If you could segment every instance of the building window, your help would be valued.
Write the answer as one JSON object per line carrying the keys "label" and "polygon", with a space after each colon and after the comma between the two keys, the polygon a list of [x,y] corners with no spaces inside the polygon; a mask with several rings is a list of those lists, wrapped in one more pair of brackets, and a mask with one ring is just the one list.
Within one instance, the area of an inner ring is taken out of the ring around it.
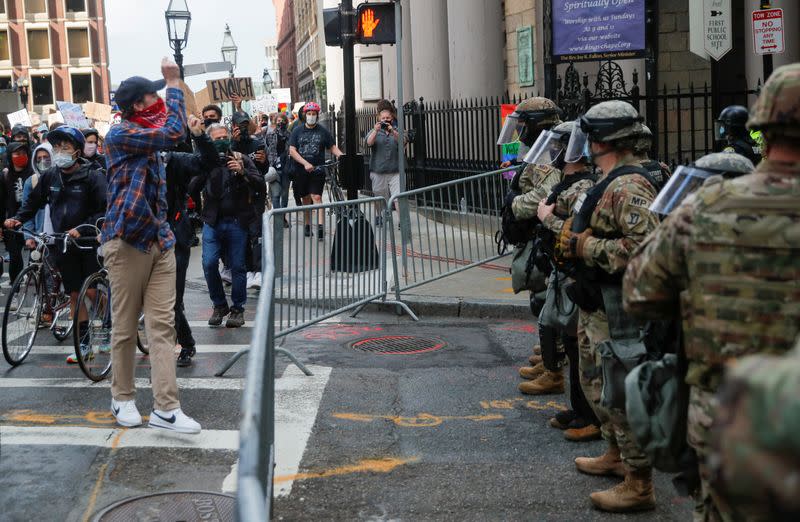
{"label": "building window", "polygon": [[86,5],[86,0],[65,0],[65,11],[68,13],[87,12]]}
{"label": "building window", "polygon": [[25,10],[26,14],[30,14],[47,13],[46,4],[46,0],[25,0]]}
{"label": "building window", "polygon": [[10,54],[8,36],[8,30],[4,30],[0,32],[0,61],[10,61]]}
{"label": "building window", "polygon": [[54,100],[52,80],[50,75],[37,75],[31,77],[31,86],[34,105],[43,105],[54,104]]}
{"label": "building window", "polygon": [[5,0],[0,0],[0,15],[6,15],[6,11]]}
{"label": "building window", "polygon": [[88,29],[76,28],[71,28],[67,30],[68,35],[69,59],[90,58]]}
{"label": "building window", "polygon": [[11,77],[0,77],[0,90],[11,90],[13,87],[13,85]]}
{"label": "building window", "polygon": [[50,54],[48,34],[48,29],[35,29],[28,31],[28,40],[29,58],[32,60],[45,60],[50,59]]}
{"label": "building window", "polygon": [[93,101],[92,88],[92,83],[91,74],[71,74],[71,82],[73,103],[84,103]]}

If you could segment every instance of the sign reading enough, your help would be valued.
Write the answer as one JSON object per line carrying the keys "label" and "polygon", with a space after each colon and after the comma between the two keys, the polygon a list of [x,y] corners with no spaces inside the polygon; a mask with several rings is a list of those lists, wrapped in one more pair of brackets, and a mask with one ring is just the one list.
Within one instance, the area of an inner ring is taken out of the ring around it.
{"label": "sign reading enough", "polygon": [[230,101],[234,95],[240,96],[242,100],[250,100],[255,99],[252,78],[223,78],[225,79],[207,80],[207,88],[211,103],[216,103]]}

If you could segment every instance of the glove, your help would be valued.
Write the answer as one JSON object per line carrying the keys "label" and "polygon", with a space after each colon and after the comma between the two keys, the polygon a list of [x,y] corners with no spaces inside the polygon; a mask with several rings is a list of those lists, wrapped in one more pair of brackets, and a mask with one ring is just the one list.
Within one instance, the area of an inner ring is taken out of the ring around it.
{"label": "glove", "polygon": [[571,218],[565,222],[559,237],[559,248],[562,258],[567,259],[582,259],[584,256],[584,250],[586,242],[592,235],[592,229],[588,228],[579,234],[571,231],[572,220]]}

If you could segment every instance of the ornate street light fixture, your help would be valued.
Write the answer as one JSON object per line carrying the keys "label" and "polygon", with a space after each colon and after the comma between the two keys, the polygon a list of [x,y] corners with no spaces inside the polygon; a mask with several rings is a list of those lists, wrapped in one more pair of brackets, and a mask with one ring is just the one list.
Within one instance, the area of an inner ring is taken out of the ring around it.
{"label": "ornate street light fixture", "polygon": [[238,49],[232,36],[229,25],[227,23],[222,44],[221,51],[223,60],[231,64],[230,75],[232,78],[234,75],[234,70],[237,64],[237,59]]}
{"label": "ornate street light fixture", "polygon": [[191,23],[191,14],[188,9],[187,0],[170,0],[165,16],[168,33],[169,43],[174,52],[174,57],[177,64],[179,66],[181,79],[184,79],[183,57],[182,50],[186,47]]}

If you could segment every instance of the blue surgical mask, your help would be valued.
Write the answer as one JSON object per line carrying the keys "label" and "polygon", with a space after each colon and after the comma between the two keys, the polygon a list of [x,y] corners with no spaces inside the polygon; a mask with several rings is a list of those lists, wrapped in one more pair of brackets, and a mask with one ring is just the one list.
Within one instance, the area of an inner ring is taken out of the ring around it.
{"label": "blue surgical mask", "polygon": [[53,163],[57,166],[62,169],[67,169],[73,166],[77,160],[73,155],[68,153],[62,152],[55,152],[53,155]]}

